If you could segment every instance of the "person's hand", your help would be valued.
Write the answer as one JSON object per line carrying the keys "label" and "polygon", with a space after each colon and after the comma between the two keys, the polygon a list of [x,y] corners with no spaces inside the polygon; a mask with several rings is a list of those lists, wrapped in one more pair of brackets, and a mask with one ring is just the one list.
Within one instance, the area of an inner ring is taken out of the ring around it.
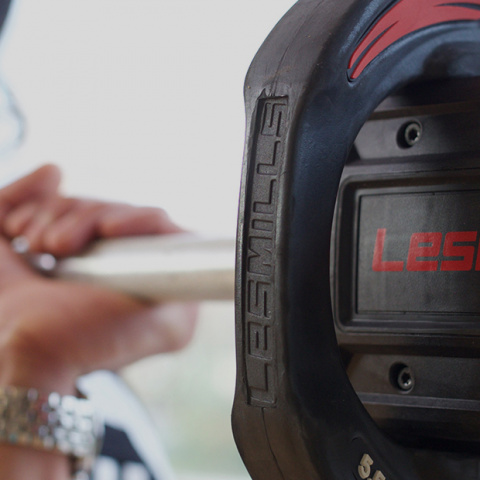
{"label": "person's hand", "polygon": [[[148,355],[176,350],[184,346],[192,335],[196,318],[196,306],[175,304],[147,305],[119,293],[88,285],[45,278],[36,273],[12,250],[11,240],[19,235],[27,237],[32,251],[47,252],[57,256],[71,255],[80,252],[91,241],[97,238],[128,235],[177,233],[181,230],[171,222],[163,210],[151,208],[136,208],[126,205],[63,197],[59,192],[60,171],[50,164],[0,190],[0,386],[32,387],[47,393],[53,391],[63,394],[73,394],[78,376],[100,368],[115,369]],[[0,478],[50,480],[67,480],[71,474],[67,457],[0,442]]]}
{"label": "person's hand", "polygon": [[176,233],[181,231],[161,209],[132,207],[127,205],[62,197],[58,191],[60,172],[52,165],[43,167],[0,191],[0,223],[2,230],[0,241],[0,385],[12,385],[37,388],[41,390],[73,393],[77,376],[101,368],[115,369],[145,356],[179,349],[187,343],[193,332],[196,316],[196,307],[192,305],[169,304],[150,306],[116,292],[88,285],[45,278],[32,271],[12,250],[10,240],[20,235],[27,237],[32,250],[51,253],[57,256],[76,254],[95,238],[128,235]]}

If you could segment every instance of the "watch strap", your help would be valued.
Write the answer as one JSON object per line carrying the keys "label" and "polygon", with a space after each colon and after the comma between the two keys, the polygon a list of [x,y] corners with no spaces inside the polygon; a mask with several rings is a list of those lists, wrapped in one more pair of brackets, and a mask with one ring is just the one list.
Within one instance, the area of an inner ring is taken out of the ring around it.
{"label": "watch strap", "polygon": [[80,475],[75,478],[82,478],[79,472],[83,472],[90,469],[100,449],[104,430],[103,423],[96,413],[90,401],[85,398],[81,398],[70,395],[62,396],[57,393],[44,393],[32,388],[22,388],[10,386],[0,387],[0,441],[15,445],[31,447],[36,449],[53,452],[69,456],[74,460],[74,473]]}

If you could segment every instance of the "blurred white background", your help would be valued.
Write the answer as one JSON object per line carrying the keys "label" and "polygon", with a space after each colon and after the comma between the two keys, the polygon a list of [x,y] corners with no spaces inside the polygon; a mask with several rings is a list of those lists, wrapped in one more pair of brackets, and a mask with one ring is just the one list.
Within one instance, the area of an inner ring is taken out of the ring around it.
{"label": "blurred white background", "polygon": [[3,77],[15,96],[27,122],[26,140],[22,148],[16,152],[14,171],[20,164],[25,168],[48,161],[63,165],[65,173],[65,188],[69,193],[121,199],[141,204],[163,205],[182,223],[198,230],[234,233],[243,144],[244,124],[242,91],[245,73],[258,47],[276,22],[294,2],[289,0],[15,0],[1,44],[1,65]]}
{"label": "blurred white background", "polygon": [[[0,59],[1,77],[11,90],[25,121],[25,138],[20,148],[9,148],[9,139],[0,139],[0,175],[3,183],[47,161],[61,165],[65,173],[64,189],[68,194],[97,197],[165,207],[177,221],[190,229],[234,236],[244,135],[243,82],[249,64],[268,32],[295,1],[287,0],[15,0],[1,42]],[[126,369],[125,376],[146,403],[160,430],[178,476],[185,479],[202,478],[214,479],[247,478],[231,438],[229,418],[234,386],[233,304],[228,303],[203,305],[199,331],[191,347],[179,354],[150,359]],[[0,98],[0,122],[15,131],[15,118]]]}

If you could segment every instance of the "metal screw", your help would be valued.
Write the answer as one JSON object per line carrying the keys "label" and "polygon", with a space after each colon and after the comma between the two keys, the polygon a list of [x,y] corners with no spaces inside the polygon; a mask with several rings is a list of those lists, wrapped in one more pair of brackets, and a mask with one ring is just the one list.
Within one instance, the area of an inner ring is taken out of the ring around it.
{"label": "metal screw", "polygon": [[413,147],[417,143],[418,143],[422,136],[423,130],[422,125],[418,122],[414,121],[409,123],[403,127],[403,135],[401,135],[402,142],[405,147]]}
{"label": "metal screw", "polygon": [[396,382],[399,389],[406,392],[412,390],[414,385],[414,379],[412,371],[409,367],[405,366],[398,373]]}

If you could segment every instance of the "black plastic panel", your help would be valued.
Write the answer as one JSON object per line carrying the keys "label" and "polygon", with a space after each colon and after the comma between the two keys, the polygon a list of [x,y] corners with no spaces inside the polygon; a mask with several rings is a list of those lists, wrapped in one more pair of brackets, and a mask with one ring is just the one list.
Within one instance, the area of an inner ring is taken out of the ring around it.
{"label": "black plastic panel", "polygon": [[[475,143],[479,106],[472,102],[467,109],[459,91],[467,98],[477,98],[480,86],[474,79],[453,85],[437,84],[413,86],[385,100],[360,131],[342,177],[337,206],[337,220],[333,234],[332,273],[337,337],[350,381],[370,415],[385,432],[406,445],[462,452],[477,452],[480,440],[480,386],[478,373],[480,352],[480,163]],[[404,136],[409,124],[420,137],[407,147]],[[442,125],[443,132],[432,125]]]}
{"label": "black plastic panel", "polygon": [[480,223],[480,191],[468,192],[438,192],[398,194],[360,194],[358,209],[359,220],[356,311],[361,314],[375,313],[406,314],[480,314],[480,258],[478,254],[478,246]]}

